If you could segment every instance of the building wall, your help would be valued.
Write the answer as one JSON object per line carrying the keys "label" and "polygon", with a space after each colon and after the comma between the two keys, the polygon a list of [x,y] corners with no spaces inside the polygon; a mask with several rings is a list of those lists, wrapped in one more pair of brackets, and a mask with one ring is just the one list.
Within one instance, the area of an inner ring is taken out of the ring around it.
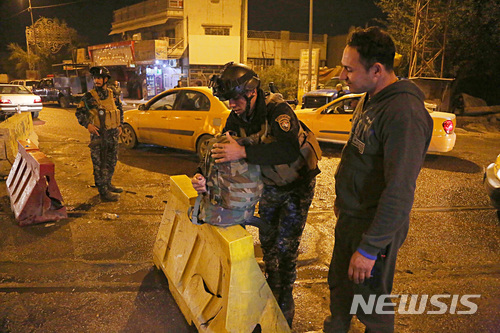
{"label": "building wall", "polygon": [[[252,31],[249,33],[247,54],[248,62],[254,66],[259,68],[266,67],[273,65],[283,65],[287,64],[292,65],[298,68],[301,51],[301,49],[309,49],[309,43],[307,34],[293,34],[287,31],[275,32],[264,32]],[[327,35],[314,35],[312,47],[320,49],[320,65],[322,66],[326,63],[327,55]]]}
{"label": "building wall", "polygon": [[184,2],[185,22],[187,22],[187,37],[189,48],[189,61],[190,65],[212,65],[223,64],[229,61],[240,61],[241,21],[242,16],[241,7],[241,0],[193,0]]}

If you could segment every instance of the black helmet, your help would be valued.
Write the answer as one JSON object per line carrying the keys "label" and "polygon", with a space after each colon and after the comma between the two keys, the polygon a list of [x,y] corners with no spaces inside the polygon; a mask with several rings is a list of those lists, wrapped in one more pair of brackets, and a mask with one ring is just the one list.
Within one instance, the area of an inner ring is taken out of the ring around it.
{"label": "black helmet", "polygon": [[107,77],[109,80],[111,77],[111,75],[109,71],[106,67],[102,66],[94,66],[96,67],[91,67],[89,71],[92,76],[95,77],[103,77],[101,78]]}
{"label": "black helmet", "polygon": [[224,101],[243,95],[247,92],[259,87],[260,83],[260,79],[256,73],[246,65],[240,63],[228,62],[225,66],[220,76],[214,75],[211,79],[209,85],[213,90],[214,95],[222,101]]}

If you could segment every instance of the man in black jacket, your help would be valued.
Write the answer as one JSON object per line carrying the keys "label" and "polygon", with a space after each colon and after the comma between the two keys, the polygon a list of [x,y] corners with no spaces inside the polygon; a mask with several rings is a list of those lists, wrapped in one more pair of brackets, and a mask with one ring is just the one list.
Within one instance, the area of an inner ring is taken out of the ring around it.
{"label": "man in black jacket", "polygon": [[[286,319],[291,327],[295,309],[292,291],[296,276],[296,264],[300,240],[306,221],[309,207],[313,199],[315,184],[315,178],[319,171],[316,164],[311,168],[301,156],[299,139],[301,128],[297,117],[289,105],[285,102],[280,94],[271,94],[266,97],[260,86],[260,80],[255,72],[243,64],[228,63],[219,78],[213,80],[214,95],[223,101],[228,100],[232,110],[222,132],[233,131],[240,137],[255,135],[262,138],[262,143],[242,147],[227,133],[230,144],[216,144],[212,151],[212,155],[218,163],[246,159],[248,163],[260,165],[264,184],[263,194],[259,202],[259,214],[264,223],[269,225],[268,231],[264,232],[260,229],[259,233],[268,284],[273,292]],[[193,187],[199,192],[205,191],[205,178],[199,173],[192,178]]]}
{"label": "man in black jacket", "polygon": [[330,289],[331,315],[325,321],[324,332],[348,332],[352,315],[357,315],[358,319],[367,326],[366,332],[394,332],[393,306],[384,306],[385,313],[379,313],[375,307],[366,313],[353,300],[361,297],[364,303],[369,303],[370,296],[376,295],[376,302],[391,293],[397,254],[406,237],[409,226],[409,215],[413,204],[416,181],[421,168],[431,139],[433,122],[423,103],[424,96],[420,89],[408,80],[398,80],[393,69],[395,47],[390,35],[376,27],[356,29],[350,35],[342,57],[343,70],[340,77],[348,82],[351,93],[367,92],[355,109],[350,137],[342,152],[341,160],[335,175],[336,193],[335,209],[337,217],[335,232],[335,244],[328,279]]}

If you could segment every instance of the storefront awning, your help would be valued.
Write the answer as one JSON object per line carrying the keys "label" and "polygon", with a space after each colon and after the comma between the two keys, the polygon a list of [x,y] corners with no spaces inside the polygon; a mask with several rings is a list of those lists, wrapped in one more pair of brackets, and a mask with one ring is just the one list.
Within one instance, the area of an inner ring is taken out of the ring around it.
{"label": "storefront awning", "polygon": [[121,25],[110,32],[109,35],[119,34],[128,31],[132,31],[148,27],[165,24],[167,22],[168,18],[164,18],[162,19],[151,21],[144,21],[139,23],[123,26]]}

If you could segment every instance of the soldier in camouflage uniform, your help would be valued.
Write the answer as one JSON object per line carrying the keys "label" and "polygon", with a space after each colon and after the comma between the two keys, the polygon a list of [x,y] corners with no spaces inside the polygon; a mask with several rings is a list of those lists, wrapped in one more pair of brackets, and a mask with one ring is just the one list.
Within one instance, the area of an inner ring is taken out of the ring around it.
{"label": "soldier in camouflage uniform", "polygon": [[113,90],[107,87],[107,83],[111,77],[107,67],[92,67],[90,70],[94,80],[94,88],[85,94],[79,104],[76,111],[76,116],[80,125],[84,126],[90,132],[90,142],[89,146],[93,165],[94,180],[102,201],[118,201],[119,195],[114,193],[121,193],[123,189],[113,186],[111,181],[117,161],[118,155],[118,138],[122,131],[123,117],[123,111],[121,102],[118,96],[114,94]]}
{"label": "soldier in camouflage uniform", "polygon": [[[239,136],[261,133],[265,127],[265,134],[261,143],[247,146],[240,146],[231,136],[227,135],[229,143],[217,143],[211,151],[217,163],[221,163],[245,158],[248,163],[260,165],[264,184],[263,194],[259,203],[259,215],[269,228],[259,228],[259,236],[263,253],[267,281],[286,319],[291,328],[295,310],[292,292],[296,276],[296,265],[300,240],[306,221],[309,207],[314,194],[315,178],[319,171],[316,161],[312,163],[313,167],[307,164],[297,162],[302,160],[300,139],[302,128],[294,112],[279,94],[271,94],[266,97],[260,86],[260,80],[255,72],[243,64],[228,63],[220,76],[212,79],[211,85],[214,90],[214,95],[223,101],[228,100],[232,110],[222,132],[233,131]],[[205,191],[206,179],[200,172],[192,178],[193,187],[199,192]]]}

